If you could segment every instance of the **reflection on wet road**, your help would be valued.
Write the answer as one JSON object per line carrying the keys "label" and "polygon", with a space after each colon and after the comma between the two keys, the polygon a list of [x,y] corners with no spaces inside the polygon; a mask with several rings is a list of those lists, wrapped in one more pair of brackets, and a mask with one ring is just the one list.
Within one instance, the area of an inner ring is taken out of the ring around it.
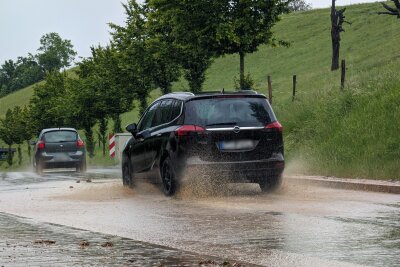
{"label": "reflection on wet road", "polygon": [[114,266],[198,266],[200,262],[213,261],[217,263],[223,262],[209,257],[203,257],[195,254],[149,244],[115,236],[110,236],[57,225],[53,225],[44,223],[37,223],[32,220],[0,213],[0,260],[1,266]]}
{"label": "reflection on wet road", "polygon": [[[119,174],[104,170],[90,172],[87,177],[81,177],[71,173],[51,174],[47,173],[42,177],[18,173],[4,174],[0,179],[0,211],[34,219],[40,221],[55,223],[128,238],[201,254],[244,261],[267,266],[310,266],[355,264],[375,266],[400,266],[399,256],[400,250],[400,195],[339,190],[326,188],[285,184],[282,190],[274,194],[262,195],[256,185],[229,185],[215,195],[199,194],[198,188],[185,188],[181,195],[173,199],[165,198],[155,186],[141,183],[135,190],[123,189],[119,179]],[[84,182],[89,176],[93,183]],[[197,197],[192,197],[195,190]]]}

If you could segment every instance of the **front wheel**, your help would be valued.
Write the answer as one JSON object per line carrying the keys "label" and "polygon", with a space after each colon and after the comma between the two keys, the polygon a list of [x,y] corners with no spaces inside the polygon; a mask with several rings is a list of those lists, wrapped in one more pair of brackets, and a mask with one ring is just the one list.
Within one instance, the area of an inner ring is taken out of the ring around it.
{"label": "front wheel", "polygon": [[265,179],[260,180],[259,183],[262,192],[270,192],[275,190],[279,188],[282,182],[282,177],[280,176],[276,176],[272,177],[269,177]]}
{"label": "front wheel", "polygon": [[179,186],[176,174],[174,169],[169,158],[168,158],[163,161],[161,169],[161,174],[163,187],[163,191],[166,196],[173,196],[177,191]]}

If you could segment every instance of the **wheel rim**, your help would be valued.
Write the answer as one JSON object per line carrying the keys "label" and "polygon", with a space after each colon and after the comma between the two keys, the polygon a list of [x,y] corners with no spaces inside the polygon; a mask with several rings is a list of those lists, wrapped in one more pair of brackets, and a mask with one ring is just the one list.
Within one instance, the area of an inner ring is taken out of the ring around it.
{"label": "wheel rim", "polygon": [[170,193],[172,188],[173,175],[170,168],[169,164],[164,164],[163,167],[163,182],[164,188],[167,193]]}

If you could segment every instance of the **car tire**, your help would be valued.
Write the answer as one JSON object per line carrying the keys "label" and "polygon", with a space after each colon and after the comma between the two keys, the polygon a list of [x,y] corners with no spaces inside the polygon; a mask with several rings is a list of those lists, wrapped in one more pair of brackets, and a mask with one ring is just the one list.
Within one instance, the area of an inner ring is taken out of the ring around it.
{"label": "car tire", "polygon": [[281,185],[282,181],[282,177],[280,176],[275,176],[271,177],[266,178],[268,179],[263,179],[259,181],[260,189],[261,187],[262,192],[271,192],[277,190]]}
{"label": "car tire", "polygon": [[39,160],[38,159],[35,163],[35,170],[36,174],[41,175],[43,174],[43,163]]}
{"label": "car tire", "polygon": [[166,196],[173,196],[178,191],[179,187],[179,183],[177,178],[178,178],[172,164],[171,163],[170,158],[166,158],[163,162],[161,166],[161,175],[162,181],[163,191]]}
{"label": "car tire", "polygon": [[84,160],[76,167],[76,171],[80,173],[85,173],[87,171],[87,167],[86,160]]}
{"label": "car tire", "polygon": [[122,166],[122,176],[123,186],[130,187],[128,188],[133,188],[134,186],[132,171],[132,169],[129,162],[125,162]]}

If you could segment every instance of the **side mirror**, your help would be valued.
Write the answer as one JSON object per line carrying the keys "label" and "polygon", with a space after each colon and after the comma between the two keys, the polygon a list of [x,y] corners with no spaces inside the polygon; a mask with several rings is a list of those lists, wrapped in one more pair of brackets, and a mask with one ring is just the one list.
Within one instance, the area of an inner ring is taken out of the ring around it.
{"label": "side mirror", "polygon": [[126,127],[126,131],[130,132],[132,135],[136,135],[137,131],[137,125],[138,124],[134,123],[132,124],[131,124],[127,126]]}
{"label": "side mirror", "polygon": [[37,142],[35,141],[31,141],[29,142],[31,146],[35,146]]}

